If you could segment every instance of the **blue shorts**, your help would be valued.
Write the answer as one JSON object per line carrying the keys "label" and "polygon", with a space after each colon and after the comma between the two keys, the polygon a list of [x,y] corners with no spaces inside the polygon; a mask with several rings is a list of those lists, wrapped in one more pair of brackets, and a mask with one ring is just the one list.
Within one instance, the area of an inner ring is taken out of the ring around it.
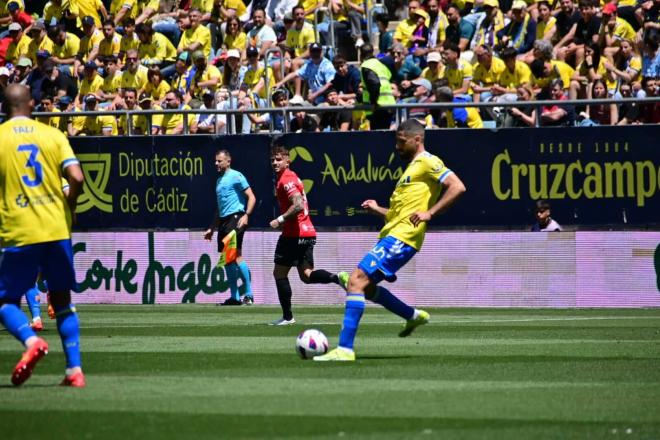
{"label": "blue shorts", "polygon": [[51,292],[68,292],[75,289],[75,275],[71,239],[63,240],[16,247],[11,247],[0,250],[0,303],[17,303],[26,292],[33,287],[40,271],[43,279],[47,282],[48,287]]}
{"label": "blue shorts", "polygon": [[360,262],[358,268],[365,272],[370,279],[375,283],[385,280],[389,282],[394,282],[397,278],[395,274],[402,267],[415,255],[416,251],[414,248],[391,236],[386,236],[380,240]]}

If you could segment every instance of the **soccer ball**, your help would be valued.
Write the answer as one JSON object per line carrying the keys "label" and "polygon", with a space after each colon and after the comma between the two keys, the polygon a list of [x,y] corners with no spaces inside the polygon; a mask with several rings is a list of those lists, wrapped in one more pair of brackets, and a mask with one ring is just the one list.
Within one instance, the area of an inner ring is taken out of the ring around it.
{"label": "soccer ball", "polygon": [[321,331],[314,329],[308,329],[299,334],[296,340],[296,351],[302,359],[310,359],[315,356],[325,354],[328,350],[328,341],[325,335]]}

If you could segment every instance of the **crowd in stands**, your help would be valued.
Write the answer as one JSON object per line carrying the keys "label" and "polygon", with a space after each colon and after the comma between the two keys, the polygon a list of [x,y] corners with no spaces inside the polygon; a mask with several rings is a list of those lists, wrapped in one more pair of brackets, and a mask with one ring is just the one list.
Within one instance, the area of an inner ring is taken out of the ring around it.
{"label": "crowd in stands", "polygon": [[[522,0],[408,0],[405,4],[387,0],[386,7],[371,0],[252,0],[246,4],[241,0],[52,0],[48,1],[0,0],[0,103],[8,83],[23,83],[30,88],[35,110],[55,114],[39,118],[71,136],[87,135],[208,133],[282,131],[287,125],[291,131],[343,131],[385,128],[394,123],[393,111],[351,111],[352,105],[408,103],[421,105],[409,108],[408,116],[420,119],[430,127],[621,125],[660,122],[660,103],[628,103],[626,99],[660,97],[660,0]],[[291,112],[287,122],[283,113],[253,112],[261,107],[337,107],[333,112]],[[469,106],[474,102],[506,103],[553,99],[554,105],[540,107],[510,106],[480,108]],[[215,109],[237,111],[232,114],[182,113],[140,114],[140,110],[176,110]],[[60,112],[130,110],[136,113],[94,116],[59,116]],[[561,101],[613,97],[613,104],[572,106]],[[453,102],[462,106],[447,111],[425,108],[424,103]],[[373,17],[373,29],[366,28]]]}

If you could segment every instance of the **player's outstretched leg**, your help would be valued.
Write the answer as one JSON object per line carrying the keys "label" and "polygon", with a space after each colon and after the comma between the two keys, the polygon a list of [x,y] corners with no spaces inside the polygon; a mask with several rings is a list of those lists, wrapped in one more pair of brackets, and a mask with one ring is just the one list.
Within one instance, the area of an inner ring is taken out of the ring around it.
{"label": "player's outstretched leg", "polygon": [[253,293],[251,287],[251,275],[248,264],[242,259],[238,264],[239,276],[242,282],[245,287],[245,295],[243,299],[243,304],[248,305],[252,305],[254,302],[254,298]]}
{"label": "player's outstretched leg", "polygon": [[314,361],[355,361],[355,354],[353,350],[354,342],[362,315],[365,308],[365,301],[364,294],[360,293],[347,293],[345,307],[345,314],[342,328],[340,334],[338,347],[324,355],[314,356]]}
{"label": "player's outstretched leg", "polygon": [[48,344],[42,339],[37,336],[30,326],[26,315],[22,312],[17,304],[5,303],[0,306],[0,321],[7,330],[27,348],[14,370],[11,379],[13,384],[17,386],[22,384],[29,379],[34,368],[40,359],[44,357],[48,352]]}
{"label": "player's outstretched leg", "polygon": [[80,337],[79,322],[75,307],[70,301],[70,294],[65,294],[51,293],[52,304],[56,315],[57,325],[66,359],[66,366],[65,377],[61,383],[62,386],[83,387],[86,385],[84,375],[81,368],[80,341]]}
{"label": "player's outstretched leg", "polygon": [[32,319],[31,326],[33,330],[38,331],[43,330],[43,325],[40,314],[40,293],[36,284],[33,288],[29,289],[26,293],[26,300]]}
{"label": "player's outstretched leg", "polygon": [[373,298],[370,298],[372,301],[383,306],[389,311],[401,317],[407,321],[403,329],[399,334],[400,337],[408,337],[418,326],[423,325],[429,322],[430,316],[426,311],[413,308],[402,301],[390,292],[389,290],[382,286],[378,286]]}

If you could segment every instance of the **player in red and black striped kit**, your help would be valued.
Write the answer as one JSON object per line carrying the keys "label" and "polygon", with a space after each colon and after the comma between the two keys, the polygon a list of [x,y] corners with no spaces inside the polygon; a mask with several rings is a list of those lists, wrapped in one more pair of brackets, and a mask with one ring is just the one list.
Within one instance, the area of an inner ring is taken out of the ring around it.
{"label": "player in red and black striped kit", "polygon": [[298,270],[300,278],[306,284],[323,284],[334,283],[345,286],[348,277],[347,273],[334,274],[322,269],[314,270],[313,248],[316,242],[316,232],[309,216],[308,206],[303,184],[296,174],[289,168],[290,162],[288,150],[281,146],[275,146],[271,152],[271,164],[277,176],[276,188],[276,194],[281,214],[270,222],[270,226],[274,229],[282,228],[282,233],[278,240],[274,258],[275,267],[273,272],[275,279],[279,299],[283,314],[282,318],[271,323],[271,325],[290,325],[295,323],[291,309],[292,290],[288,278],[288,274],[291,268],[295,266]]}

